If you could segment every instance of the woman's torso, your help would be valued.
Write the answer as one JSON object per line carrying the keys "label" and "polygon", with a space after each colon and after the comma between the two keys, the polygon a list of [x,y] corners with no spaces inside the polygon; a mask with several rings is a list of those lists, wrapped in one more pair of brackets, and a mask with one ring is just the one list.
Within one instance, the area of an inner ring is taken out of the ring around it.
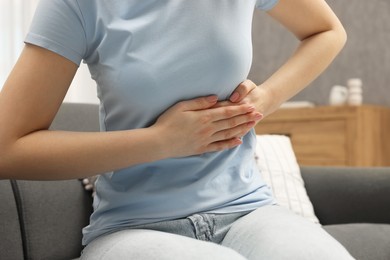
{"label": "woman's torso", "polygon": [[[97,83],[100,102],[100,122],[102,131],[114,131],[148,127],[153,124],[158,116],[168,108],[179,101],[214,94],[218,94],[220,100],[226,100],[239,83],[246,79],[250,69],[252,56],[251,33],[252,17],[256,0],[199,0],[195,1],[179,0],[112,0],[110,1],[77,1],[83,19],[87,48],[84,59],[90,69],[92,77]],[[206,212],[223,213],[251,210],[272,202],[269,190],[261,179],[255,166],[253,156],[255,137],[253,131],[243,138],[243,144],[236,148],[224,151],[182,158],[174,158],[136,166],[104,174],[97,181],[94,209],[89,226],[83,229],[85,245],[97,236],[129,226],[183,217],[196,212]]]}

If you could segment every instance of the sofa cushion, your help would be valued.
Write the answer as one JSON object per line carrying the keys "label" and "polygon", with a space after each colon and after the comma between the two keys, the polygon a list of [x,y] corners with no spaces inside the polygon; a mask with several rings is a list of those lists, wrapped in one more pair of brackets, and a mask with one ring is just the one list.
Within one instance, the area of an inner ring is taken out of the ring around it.
{"label": "sofa cushion", "polygon": [[319,221],[314,212],[313,206],[307,194],[297,161],[293,150],[291,142],[289,137],[282,135],[257,135],[257,141],[255,153],[257,165],[264,180],[270,187],[277,202],[280,206],[285,207],[319,225]]}
{"label": "sofa cushion", "polygon": [[369,168],[347,167],[302,167],[301,172],[305,182],[307,192],[314,206],[315,212],[321,223],[325,225],[348,223],[390,223],[390,167],[373,167]]}
{"label": "sofa cushion", "polygon": [[356,223],[354,224],[343,224],[323,226],[325,230],[340,242],[356,259],[363,260],[390,260],[390,224],[365,224]]}
{"label": "sofa cushion", "polygon": [[67,181],[16,181],[18,192],[20,207],[23,213],[23,222],[26,253],[26,259],[71,259],[79,256],[82,249],[81,241],[82,237],[82,228],[88,224],[89,216],[92,210],[92,199],[90,193],[84,190],[79,180],[71,180]]}
{"label": "sofa cushion", "polygon": [[11,182],[8,180],[1,180],[0,183],[0,240],[0,259],[13,259],[15,260],[24,259],[23,254],[23,248],[21,232],[18,215],[17,206],[13,193]]}

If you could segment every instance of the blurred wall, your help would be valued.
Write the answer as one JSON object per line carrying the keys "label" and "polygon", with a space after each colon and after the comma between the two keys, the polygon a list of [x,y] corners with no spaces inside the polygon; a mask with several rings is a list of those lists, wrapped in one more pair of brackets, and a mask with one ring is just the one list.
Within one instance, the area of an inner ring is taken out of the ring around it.
{"label": "blurred wall", "polygon": [[[348,34],[348,42],[340,54],[329,68],[307,88],[291,100],[306,100],[321,105],[328,104],[330,88],[334,85],[346,85],[347,80],[354,77],[361,78],[363,82],[363,103],[390,106],[390,0],[327,0],[328,4],[331,6],[342,22]],[[264,13],[255,11],[253,31],[254,53],[253,65],[249,78],[259,84],[272,74],[290,55],[298,43],[294,37]]]}

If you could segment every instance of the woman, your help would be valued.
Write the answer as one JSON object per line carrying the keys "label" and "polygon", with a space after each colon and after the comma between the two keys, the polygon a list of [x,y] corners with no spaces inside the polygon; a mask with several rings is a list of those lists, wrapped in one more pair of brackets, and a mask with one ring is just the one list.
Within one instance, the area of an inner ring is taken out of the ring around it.
{"label": "woman", "polygon": [[[98,1],[64,0],[41,0],[20,58],[5,84],[0,97],[0,120],[3,126],[0,131],[1,154],[0,165],[1,178],[26,179],[70,179],[102,174],[97,183],[90,225],[83,229],[84,259],[213,259],[352,259],[345,249],[320,228],[276,206],[267,187],[256,170],[253,155],[255,140],[253,126],[308,84],[324,70],[344,45],[346,38],[342,25],[323,0],[204,0],[193,1],[175,0],[120,0]],[[258,86],[246,79],[251,65],[251,24],[254,7],[262,9],[296,35],[301,44],[291,58],[267,80]],[[97,82],[100,101],[101,133],[52,132],[48,129],[82,60],[88,64],[93,79]]]}

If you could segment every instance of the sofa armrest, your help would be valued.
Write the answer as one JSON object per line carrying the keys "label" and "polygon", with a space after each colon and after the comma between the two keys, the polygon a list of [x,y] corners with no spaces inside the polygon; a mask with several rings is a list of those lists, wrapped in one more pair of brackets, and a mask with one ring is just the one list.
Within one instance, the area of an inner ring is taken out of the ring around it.
{"label": "sofa armrest", "polygon": [[21,260],[25,259],[23,252],[23,244],[19,218],[17,206],[14,195],[13,190],[12,183],[8,180],[0,180],[0,242],[0,259],[6,259]]}
{"label": "sofa armrest", "polygon": [[92,197],[90,192],[85,191],[79,180],[69,180],[65,181],[13,181],[15,199],[18,206],[19,215],[25,251],[25,259],[71,259],[79,256],[82,249],[81,241],[82,237],[82,228],[89,224],[89,217],[92,211]]}
{"label": "sofa armrest", "polygon": [[315,212],[320,221],[324,225],[346,223],[390,223],[390,168],[372,168],[334,167],[301,167],[302,176],[304,180],[308,195],[313,204]]}

